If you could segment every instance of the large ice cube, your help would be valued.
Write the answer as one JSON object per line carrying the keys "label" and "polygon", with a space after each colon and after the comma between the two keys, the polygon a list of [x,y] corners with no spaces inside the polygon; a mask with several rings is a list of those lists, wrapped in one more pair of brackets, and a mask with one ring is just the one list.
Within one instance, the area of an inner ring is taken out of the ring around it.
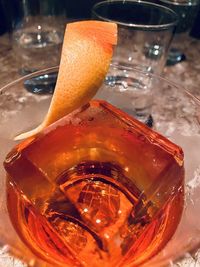
{"label": "large ice cube", "polygon": [[[8,203],[10,215],[14,225],[20,235],[34,252],[52,263],[59,262],[75,266],[102,266],[114,266],[119,262],[126,265],[130,261],[138,263],[146,260],[157,252],[163,247],[172,235],[180,219],[183,203],[182,199],[183,171],[183,153],[181,148],[116,108],[104,101],[91,101],[88,105],[63,118],[47,128],[35,137],[27,140],[20,144],[11,151],[7,157],[4,164],[8,175]],[[172,207],[175,202],[177,207]]]}

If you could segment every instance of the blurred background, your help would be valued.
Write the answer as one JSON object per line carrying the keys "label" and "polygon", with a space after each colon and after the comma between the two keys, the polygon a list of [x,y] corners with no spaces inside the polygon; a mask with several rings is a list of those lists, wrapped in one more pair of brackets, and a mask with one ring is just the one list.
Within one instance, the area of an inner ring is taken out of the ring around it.
{"label": "blurred background", "polygon": [[[0,0],[0,33],[1,35],[7,32],[10,32],[12,28],[19,20],[21,16],[19,7],[22,0]],[[90,18],[91,16],[91,12],[92,6],[96,3],[101,2],[98,0],[64,0],[60,1],[58,0],[60,6],[61,3],[62,9],[65,13],[66,19],[71,20],[79,18],[82,19]],[[200,38],[200,9],[199,11],[192,29],[190,35],[196,38]],[[31,2],[35,2],[35,6],[37,3],[37,1],[32,0],[34,1]],[[153,2],[160,2],[158,1],[150,1]],[[43,0],[44,3],[47,0]],[[47,2],[51,2],[51,0],[49,1]]]}
{"label": "blurred background", "polygon": [[[0,0],[0,64],[1,68],[0,81],[0,87],[21,76],[39,70],[54,66],[59,65],[60,55],[65,27],[66,23],[74,20],[87,19],[91,18],[91,10],[93,5],[99,1],[95,0],[38,0]],[[46,93],[46,89],[51,93],[55,85],[56,76],[52,75],[51,77],[42,77],[29,86],[36,88],[34,92],[39,92]]]}
{"label": "blurred background", "polygon": [[[54,66],[59,64],[60,54],[64,29],[66,23],[75,20],[90,19],[92,7],[102,0],[0,0],[0,65],[1,69],[0,80],[0,87],[17,78],[28,73],[38,70]],[[198,56],[200,52],[200,10],[198,4],[198,8],[195,7],[195,14],[192,13],[187,21],[190,21],[190,28],[186,35],[183,36],[177,35],[176,41],[174,45],[177,49],[179,42],[181,50],[180,64],[173,63],[165,69],[164,74],[166,77],[177,81],[177,77],[185,86],[199,82],[195,78],[193,83],[193,77],[196,77],[199,72],[200,65]],[[178,2],[185,1],[190,9],[193,10],[190,6],[190,2],[196,1],[200,4],[200,0],[145,0],[147,1],[165,5],[168,2]],[[50,80],[50,86],[54,87],[55,77],[48,77]],[[187,16],[187,10],[182,13],[182,19],[185,20],[184,16]],[[180,11],[184,10],[180,6]]]}
{"label": "blurred background", "polygon": [[[23,2],[32,2],[32,4],[36,6],[38,1],[32,0],[34,1],[28,0],[29,1],[19,0],[0,0],[0,34],[11,31],[12,27],[18,22],[22,14],[21,15],[20,8],[20,3]],[[65,12],[66,18],[66,19],[71,20],[79,18],[85,19],[86,18],[90,18],[91,14],[91,9],[93,5],[100,1],[96,0],[57,0],[58,6]],[[44,4],[46,1],[50,5],[54,2],[56,1],[53,0],[43,0]]]}

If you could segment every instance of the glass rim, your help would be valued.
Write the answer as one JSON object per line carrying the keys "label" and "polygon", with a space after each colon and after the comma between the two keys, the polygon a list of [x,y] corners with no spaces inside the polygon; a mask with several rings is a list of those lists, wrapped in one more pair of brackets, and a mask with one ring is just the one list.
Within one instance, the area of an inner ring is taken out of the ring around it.
{"label": "glass rim", "polygon": [[[111,63],[107,73],[109,73],[109,71],[111,68],[115,68],[120,70],[134,71],[143,75],[146,75],[154,79],[157,79],[166,83],[167,83],[172,86],[177,88],[178,89],[183,91],[189,96],[193,99],[200,105],[200,98],[190,92],[190,90],[186,88],[178,83],[177,83],[157,74],[151,73],[147,71],[138,69],[138,68],[121,64],[118,64],[114,62],[115,63]],[[58,72],[59,68],[59,65],[58,65],[56,66],[55,66],[36,71],[18,78],[17,79],[13,81],[8,83],[0,88],[0,98],[4,91],[8,88],[18,83],[28,79],[33,78],[38,75],[43,75],[47,73],[45,72]]]}
{"label": "glass rim", "polygon": [[[169,4],[176,6],[184,6],[189,3],[188,2],[187,0],[181,1],[177,1],[163,0],[159,0],[159,1],[164,3]],[[191,1],[189,4],[189,6],[196,6],[200,5],[200,1],[198,0],[194,0],[196,1]]]}
{"label": "glass rim", "polygon": [[[96,3],[92,8],[92,15],[93,15],[98,18],[105,21],[114,22],[124,27],[130,28],[130,27],[134,29],[147,31],[149,30],[153,31],[166,30],[175,27],[178,23],[179,19],[177,14],[174,11],[167,7],[159,4],[138,0],[112,0],[110,1],[106,0]],[[164,23],[159,25],[149,24],[150,25],[142,24],[128,23],[117,21],[119,20],[110,19],[99,14],[96,11],[99,6],[109,5],[114,3],[114,4],[119,2],[123,2],[124,3],[129,2],[133,4],[138,4],[143,5],[157,9],[163,11],[163,14],[166,13],[170,14],[171,16],[172,21],[168,23]]]}

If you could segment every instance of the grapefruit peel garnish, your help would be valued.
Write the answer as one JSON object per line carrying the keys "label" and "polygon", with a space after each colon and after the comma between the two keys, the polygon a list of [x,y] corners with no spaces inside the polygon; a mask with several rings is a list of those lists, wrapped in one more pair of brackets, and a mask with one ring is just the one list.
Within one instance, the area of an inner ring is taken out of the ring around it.
{"label": "grapefruit peel garnish", "polygon": [[117,42],[117,25],[114,23],[89,20],[91,21],[83,21],[71,23],[67,25],[64,37],[58,76],[54,92],[48,112],[42,123],[36,128],[28,132],[23,133],[15,137],[15,140],[21,140],[37,134],[51,124],[84,105],[88,103],[94,96],[104,80],[110,64],[112,57],[114,46]]}

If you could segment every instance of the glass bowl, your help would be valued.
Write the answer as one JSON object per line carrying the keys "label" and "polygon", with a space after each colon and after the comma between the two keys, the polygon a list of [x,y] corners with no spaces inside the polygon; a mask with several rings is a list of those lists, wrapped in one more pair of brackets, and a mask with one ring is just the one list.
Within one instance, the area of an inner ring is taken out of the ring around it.
{"label": "glass bowl", "polygon": [[[151,266],[165,266],[177,262],[191,253],[194,253],[200,246],[200,218],[199,214],[200,204],[200,159],[199,155],[200,143],[200,102],[197,89],[186,90],[180,85],[175,84],[161,77],[157,76],[131,68],[112,65],[110,70],[102,86],[95,97],[95,99],[103,99],[118,107],[138,119],[157,132],[161,134],[182,148],[184,153],[185,175],[185,186],[184,207],[181,219],[174,235],[162,250],[155,256],[140,266],[150,267]],[[31,74],[17,80],[4,87],[0,91],[0,120],[1,124],[0,139],[1,150],[0,151],[0,193],[0,243],[3,249],[1,253],[6,250],[14,257],[20,259],[27,264],[31,266],[51,266],[35,256],[19,239],[10,221],[6,204],[6,176],[3,166],[3,162],[7,153],[17,144],[14,138],[17,134],[31,129],[37,126],[43,119],[47,111],[51,98],[50,94],[43,95],[30,93],[27,89],[27,84],[41,76],[55,74],[58,70],[58,66]],[[136,265],[130,264],[127,266],[134,266]]]}

